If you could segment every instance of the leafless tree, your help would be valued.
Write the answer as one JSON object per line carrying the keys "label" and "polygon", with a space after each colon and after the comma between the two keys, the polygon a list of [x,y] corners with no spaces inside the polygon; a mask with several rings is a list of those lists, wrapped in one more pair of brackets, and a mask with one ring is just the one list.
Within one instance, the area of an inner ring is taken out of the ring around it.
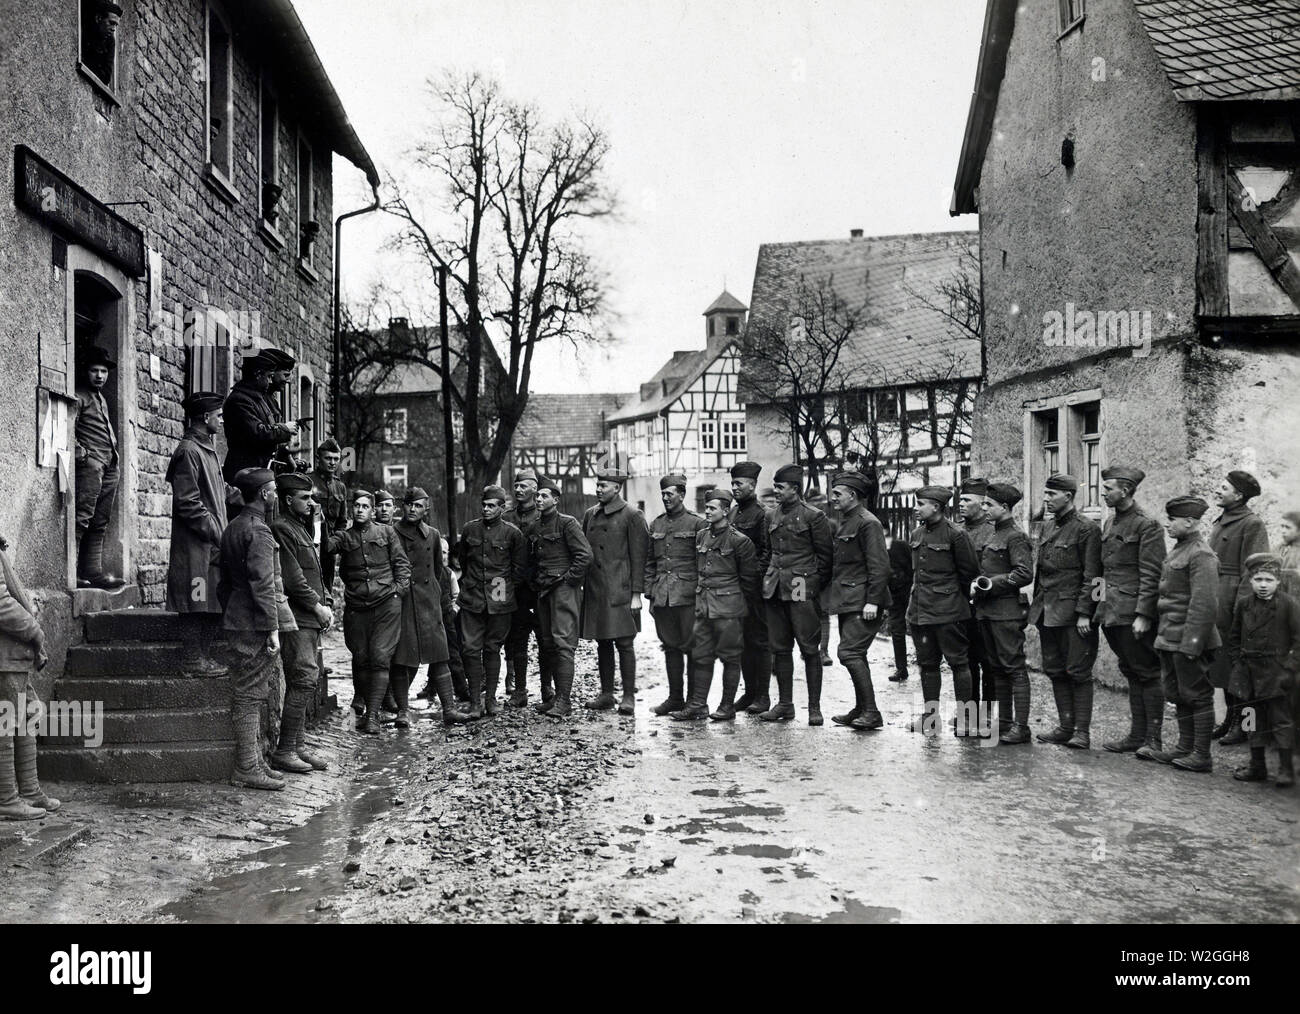
{"label": "leafless tree", "polygon": [[[464,426],[467,489],[497,477],[528,401],[535,351],[542,342],[564,341],[577,345],[598,341],[606,309],[607,282],[586,248],[588,224],[615,214],[617,200],[605,177],[610,142],[601,128],[584,116],[556,123],[545,122],[535,108],[503,98],[495,82],[476,74],[429,82],[439,123],[431,139],[415,146],[404,182],[391,181],[384,209],[401,223],[394,243],[428,269],[431,279],[444,267],[448,271],[452,319],[463,335],[463,383],[444,378],[463,419],[492,418],[497,425],[489,432],[476,425]],[[493,332],[500,335],[506,379],[487,392],[483,390],[484,344]],[[442,373],[436,357],[424,356],[425,364]],[[420,198],[432,194],[427,210]]]}

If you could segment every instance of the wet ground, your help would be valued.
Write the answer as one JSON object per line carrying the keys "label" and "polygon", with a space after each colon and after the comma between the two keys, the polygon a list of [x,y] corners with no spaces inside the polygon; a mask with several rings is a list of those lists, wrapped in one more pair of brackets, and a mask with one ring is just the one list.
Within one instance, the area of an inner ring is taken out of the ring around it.
{"label": "wet ground", "polygon": [[[874,734],[806,726],[803,683],[796,683],[797,722],[772,726],[747,717],[730,724],[671,722],[648,713],[663,696],[662,664],[648,631],[637,643],[643,682],[635,718],[579,711],[566,723],[512,710],[473,726],[446,731],[434,711],[421,710],[411,731],[359,738],[347,711],[318,736],[337,758],[329,775],[295,779],[287,793],[257,795],[219,787],[169,787],[139,791],[73,787],[96,822],[93,835],[52,867],[4,874],[0,918],[198,921],[724,921],[873,923],[956,921],[1208,921],[1295,922],[1300,913],[1299,795],[1267,785],[1234,783],[1230,771],[1246,751],[1215,748],[1216,772],[1197,776],[1123,756],[1040,745],[986,748],[945,735],[927,738],[906,731],[920,687],[887,683],[889,643],[877,645],[873,668],[887,728]],[[1098,691],[1095,744],[1124,732],[1126,697]],[[823,711],[847,710],[852,689],[838,664],[828,674]],[[1041,677],[1035,680],[1035,732],[1050,727],[1050,692]],[[586,644],[579,657],[580,699],[592,691],[594,659]],[[335,683],[345,704],[351,688]]]}

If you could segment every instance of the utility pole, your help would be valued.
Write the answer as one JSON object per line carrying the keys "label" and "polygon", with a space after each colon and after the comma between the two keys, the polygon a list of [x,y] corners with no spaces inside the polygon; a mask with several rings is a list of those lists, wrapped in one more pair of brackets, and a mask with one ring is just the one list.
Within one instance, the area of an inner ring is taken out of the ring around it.
{"label": "utility pole", "polygon": [[442,407],[444,430],[444,457],[445,467],[444,488],[447,516],[447,536],[449,549],[453,549],[456,542],[456,493],[454,443],[452,419],[452,404],[448,314],[447,279],[447,266],[441,265],[438,272],[440,311],[440,364],[442,384]]}

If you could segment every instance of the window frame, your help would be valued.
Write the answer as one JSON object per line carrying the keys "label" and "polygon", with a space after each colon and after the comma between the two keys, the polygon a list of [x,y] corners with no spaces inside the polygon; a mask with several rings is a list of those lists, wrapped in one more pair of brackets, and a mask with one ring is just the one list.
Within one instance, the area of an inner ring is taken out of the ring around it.
{"label": "window frame", "polygon": [[[384,408],[384,443],[395,446],[405,445],[409,438],[409,416],[407,407]],[[393,435],[396,428],[396,422],[400,417],[400,438]]]}
{"label": "window frame", "polygon": [[747,453],[747,428],[745,419],[721,419],[720,434],[721,440],[720,445],[722,453]]}
{"label": "window frame", "polygon": [[[407,486],[409,482],[409,465],[404,462],[387,463],[383,467],[383,488],[389,490],[400,482],[401,486]],[[400,471],[400,480],[397,476]]]}
{"label": "window frame", "polygon": [[[315,148],[305,133],[299,128],[296,137],[296,238],[299,267],[314,274],[315,257],[320,224],[316,217],[316,198],[314,174],[315,160]],[[318,231],[309,243],[304,240],[304,226],[309,221],[317,223]],[[307,156],[307,163],[305,175],[303,169],[303,153],[305,148]],[[312,217],[304,218],[304,204],[306,208],[306,214]],[[304,195],[304,180],[306,185]]]}
{"label": "window frame", "polygon": [[698,428],[698,444],[700,452],[717,453],[719,449],[719,441],[720,431],[717,419],[710,418],[700,420]]}
{"label": "window frame", "polygon": [[1058,18],[1059,30],[1058,39],[1068,34],[1084,22],[1086,15],[1086,0],[1058,0]]}
{"label": "window frame", "polygon": [[[281,116],[279,95],[270,74],[266,68],[262,68],[259,77],[258,99],[257,200],[259,231],[277,248],[284,247],[284,241],[276,223],[282,220],[284,215],[283,156],[280,138],[283,121]],[[282,190],[276,208],[276,221],[267,218],[266,188],[273,183]],[[268,108],[270,115],[271,166],[268,174],[266,143],[268,139]]]}
{"label": "window frame", "polygon": [[124,5],[114,45],[112,73],[112,80],[106,82],[93,70],[85,60],[85,8],[89,5],[93,5],[94,0],[77,0],[77,56],[76,63],[78,71],[115,107],[122,105],[117,93],[120,75],[122,31],[126,20],[126,9]]}
{"label": "window frame", "polygon": [[[204,125],[206,168],[208,176],[227,192],[224,196],[237,201],[239,197],[233,183],[235,163],[234,148],[234,37],[230,18],[221,6],[212,0],[205,4],[205,104],[205,121]],[[222,136],[225,142],[225,164],[220,164],[214,157],[213,116],[214,88],[218,75],[214,73],[212,27],[215,18],[224,32],[226,43],[225,78],[225,103]]]}

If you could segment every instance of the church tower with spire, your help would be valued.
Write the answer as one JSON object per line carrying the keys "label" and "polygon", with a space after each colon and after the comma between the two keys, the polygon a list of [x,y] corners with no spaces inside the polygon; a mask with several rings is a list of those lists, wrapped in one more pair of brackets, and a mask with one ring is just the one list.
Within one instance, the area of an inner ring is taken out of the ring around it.
{"label": "church tower with spire", "polygon": [[739,336],[743,334],[749,308],[724,289],[721,295],[703,313],[706,320],[706,338],[713,338],[723,336]]}

